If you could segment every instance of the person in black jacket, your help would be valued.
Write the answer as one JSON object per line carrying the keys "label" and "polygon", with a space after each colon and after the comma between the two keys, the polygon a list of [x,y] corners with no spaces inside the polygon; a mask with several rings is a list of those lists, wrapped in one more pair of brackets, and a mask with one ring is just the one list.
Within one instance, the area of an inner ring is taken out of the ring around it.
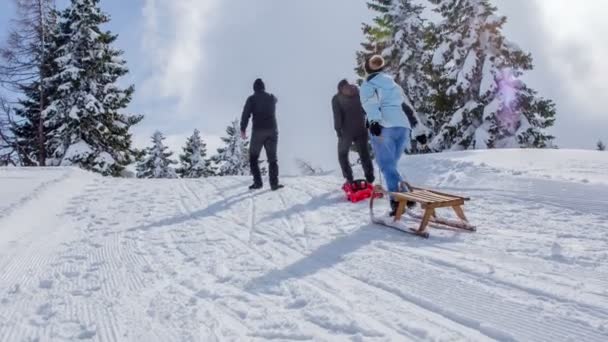
{"label": "person in black jacket", "polygon": [[332,103],[334,122],[334,126],[338,139],[338,153],[339,161],[343,175],[347,182],[351,183],[354,181],[353,176],[353,172],[348,157],[350,148],[354,143],[359,154],[361,163],[363,167],[366,180],[370,183],[375,182],[374,172],[368,142],[368,132],[366,126],[366,117],[360,100],[358,87],[349,84],[347,80],[341,80],[338,85],[338,93],[332,98]]}
{"label": "person in black jacket", "polygon": [[279,171],[277,158],[278,130],[276,118],[276,106],[277,100],[275,96],[266,92],[264,82],[260,79],[256,79],[253,86],[254,92],[246,101],[242,115],[241,122],[241,135],[246,140],[246,130],[251,116],[252,118],[252,133],[249,150],[250,156],[250,167],[254,183],[248,188],[252,190],[262,188],[263,184],[259,164],[259,158],[262,148],[265,149],[269,166],[269,179],[272,191],[277,190],[284,187],[278,181]]}

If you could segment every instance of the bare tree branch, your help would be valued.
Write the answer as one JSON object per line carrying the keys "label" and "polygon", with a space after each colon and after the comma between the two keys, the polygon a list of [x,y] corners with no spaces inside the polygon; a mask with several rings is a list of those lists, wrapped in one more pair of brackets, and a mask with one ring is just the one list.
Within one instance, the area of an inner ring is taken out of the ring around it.
{"label": "bare tree branch", "polygon": [[48,27],[55,22],[54,16],[55,0],[14,0],[16,7],[16,18],[11,21],[11,27],[5,47],[0,48],[0,85],[13,92],[20,92],[36,83],[38,88],[38,122],[32,122],[36,129],[36,140],[38,165],[46,165],[45,140],[43,118],[42,114],[46,106],[44,89],[44,81],[47,77],[45,65],[47,61],[47,39],[49,34]]}
{"label": "bare tree branch", "polygon": [[4,97],[0,97],[0,166],[11,165],[16,166],[15,158],[19,158],[16,148],[16,145],[10,133],[11,129],[11,111],[10,107]]}

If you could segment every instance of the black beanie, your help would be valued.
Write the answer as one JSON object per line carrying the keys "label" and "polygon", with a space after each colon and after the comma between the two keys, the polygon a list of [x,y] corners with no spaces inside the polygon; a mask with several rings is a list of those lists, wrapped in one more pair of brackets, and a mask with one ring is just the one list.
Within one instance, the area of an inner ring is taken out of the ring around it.
{"label": "black beanie", "polygon": [[337,88],[339,93],[340,91],[341,93],[341,89],[345,86],[349,85],[349,84],[348,80],[344,79],[339,82]]}
{"label": "black beanie", "polygon": [[259,78],[255,80],[253,86],[254,91],[258,92],[259,91],[265,91],[265,85],[261,78]]}

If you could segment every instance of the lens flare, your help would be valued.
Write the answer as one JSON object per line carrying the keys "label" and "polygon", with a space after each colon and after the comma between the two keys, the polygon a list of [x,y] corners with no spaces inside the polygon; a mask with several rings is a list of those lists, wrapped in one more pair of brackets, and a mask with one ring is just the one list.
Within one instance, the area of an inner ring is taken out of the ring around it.
{"label": "lens flare", "polygon": [[515,78],[511,69],[509,67],[502,70],[498,80],[498,96],[500,97],[502,104],[502,109],[497,114],[497,119],[501,127],[513,135],[517,129],[519,121],[518,107],[517,94],[518,94],[520,81]]}

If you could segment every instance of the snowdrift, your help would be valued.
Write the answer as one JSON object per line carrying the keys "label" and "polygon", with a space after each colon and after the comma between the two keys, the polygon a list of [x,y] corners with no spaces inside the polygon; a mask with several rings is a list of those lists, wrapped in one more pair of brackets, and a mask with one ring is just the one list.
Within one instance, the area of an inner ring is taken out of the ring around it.
{"label": "snowdrift", "polygon": [[104,178],[73,169],[0,169],[0,341],[49,340],[140,341],[236,341],[249,340],[380,341],[436,340],[565,341],[608,341],[608,153],[560,150],[539,151],[507,150],[442,154],[406,157],[400,167],[411,183],[469,195],[474,199],[466,205],[469,218],[480,228],[475,234],[433,230],[431,239],[423,240],[369,223],[367,203],[349,204],[342,197],[339,176],[284,178],[284,192],[247,192],[248,178],[215,178],[196,180],[148,180]]}

